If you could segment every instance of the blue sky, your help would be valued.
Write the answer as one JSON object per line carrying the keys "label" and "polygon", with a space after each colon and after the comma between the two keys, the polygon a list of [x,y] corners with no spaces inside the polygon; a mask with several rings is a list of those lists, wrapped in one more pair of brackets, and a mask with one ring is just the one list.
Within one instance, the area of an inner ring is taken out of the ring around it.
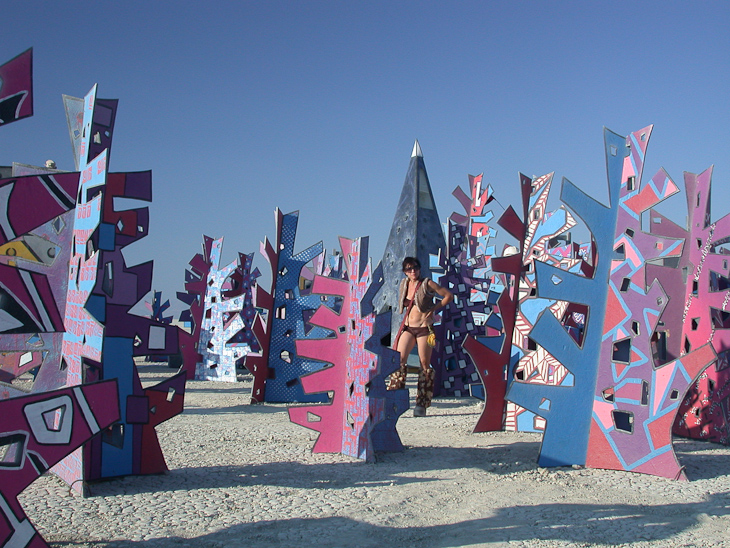
{"label": "blue sky", "polygon": [[[154,286],[174,302],[174,291],[182,290],[186,263],[199,250],[203,234],[225,238],[223,260],[229,262],[238,251],[258,253],[259,241],[274,234],[274,208],[300,212],[298,251],[321,240],[331,251],[338,236],[370,236],[371,255],[376,263],[382,254],[415,139],[420,142],[441,219],[460,207],[450,193],[458,185],[467,185],[467,174],[483,173],[501,204],[518,207],[518,172],[534,176],[556,171],[552,205],[557,206],[560,180],[564,176],[601,201],[606,199],[602,127],[624,135],[654,123],[643,180],[663,166],[681,187],[683,171],[699,172],[714,164],[714,218],[729,212],[730,174],[730,5],[724,2],[380,2],[296,2],[88,1],[43,2],[29,0],[4,3],[0,63],[34,47],[35,117],[4,127],[0,133],[0,166],[16,162],[41,165],[50,157],[63,169],[74,169],[61,94],[82,96],[97,82],[100,97],[120,99],[110,166],[112,171],[153,170],[150,236],[126,252],[130,263],[155,259]],[[679,223],[684,223],[684,197],[675,196],[661,209]],[[265,272],[269,265],[258,255],[254,263]]]}

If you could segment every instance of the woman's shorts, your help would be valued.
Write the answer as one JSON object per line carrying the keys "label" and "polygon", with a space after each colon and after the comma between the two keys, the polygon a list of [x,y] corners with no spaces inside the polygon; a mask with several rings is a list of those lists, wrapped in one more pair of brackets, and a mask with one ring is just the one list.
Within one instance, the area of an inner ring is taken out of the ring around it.
{"label": "woman's shorts", "polygon": [[416,327],[404,326],[404,332],[408,332],[412,334],[416,339],[422,337],[428,337],[429,333],[429,327]]}

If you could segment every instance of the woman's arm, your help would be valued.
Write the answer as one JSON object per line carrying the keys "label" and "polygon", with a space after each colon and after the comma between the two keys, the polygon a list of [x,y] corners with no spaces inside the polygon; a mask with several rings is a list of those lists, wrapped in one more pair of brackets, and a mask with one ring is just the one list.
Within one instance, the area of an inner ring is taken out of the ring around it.
{"label": "woman's arm", "polygon": [[449,290],[435,283],[432,279],[427,280],[429,290],[435,293],[441,297],[441,300],[437,300],[434,310],[437,310],[439,308],[445,308],[449,303],[453,301],[453,293]]}

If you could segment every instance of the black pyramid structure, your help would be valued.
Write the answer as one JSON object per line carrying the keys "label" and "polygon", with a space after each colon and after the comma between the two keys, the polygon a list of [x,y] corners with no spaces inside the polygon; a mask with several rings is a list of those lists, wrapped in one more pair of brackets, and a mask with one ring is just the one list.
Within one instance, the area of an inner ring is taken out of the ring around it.
{"label": "black pyramid structure", "polygon": [[417,140],[414,145],[409,165],[382,261],[384,283],[375,301],[376,310],[384,311],[391,307],[393,311],[391,330],[394,339],[402,318],[397,312],[398,285],[403,277],[402,268],[402,261],[407,256],[417,257],[422,265],[421,276],[426,277],[430,276],[430,256],[445,252],[445,239],[431,189],[420,146]]}

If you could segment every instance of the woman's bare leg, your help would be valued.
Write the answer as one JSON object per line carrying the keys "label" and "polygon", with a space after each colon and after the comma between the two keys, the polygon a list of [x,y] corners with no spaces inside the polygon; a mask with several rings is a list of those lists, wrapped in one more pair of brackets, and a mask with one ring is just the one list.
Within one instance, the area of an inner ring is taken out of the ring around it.
{"label": "woman's bare leg", "polygon": [[393,390],[405,388],[407,373],[407,360],[410,353],[413,349],[416,343],[416,339],[410,332],[404,331],[401,334],[398,340],[398,345],[397,349],[400,354],[400,366],[399,370],[391,375],[387,390]]}
{"label": "woman's bare leg", "polygon": [[431,400],[433,396],[434,377],[435,373],[430,364],[431,355],[433,349],[427,344],[427,337],[420,337],[417,339],[420,367],[417,389],[416,405],[427,409],[431,404]]}

